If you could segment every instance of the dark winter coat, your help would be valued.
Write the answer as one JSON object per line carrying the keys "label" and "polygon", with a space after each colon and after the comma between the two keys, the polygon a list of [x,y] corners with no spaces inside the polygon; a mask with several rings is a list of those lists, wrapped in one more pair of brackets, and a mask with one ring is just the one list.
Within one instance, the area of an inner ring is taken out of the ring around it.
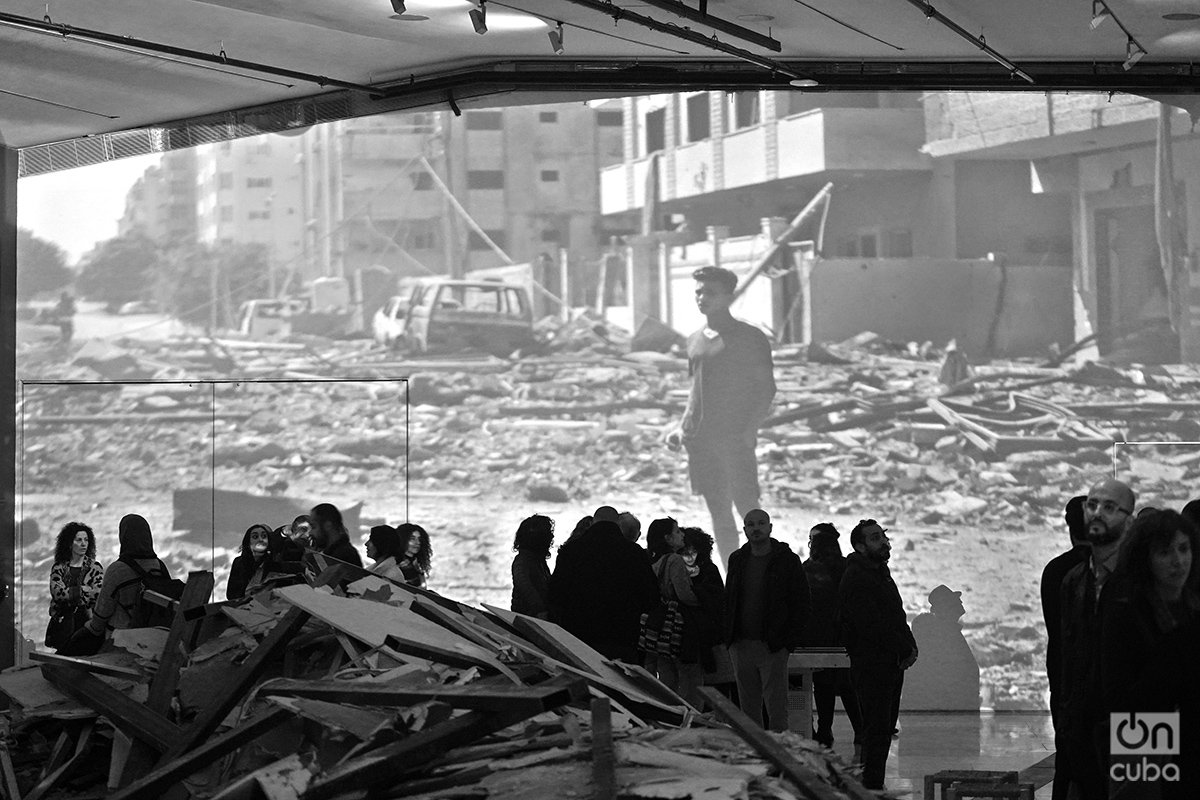
{"label": "dark winter coat", "polygon": [[560,549],[555,568],[548,585],[551,619],[607,657],[637,662],[637,641],[640,616],[655,606],[659,597],[658,583],[642,548],[626,539],[615,522],[597,522],[567,547]]}
{"label": "dark winter coat", "polygon": [[917,651],[916,641],[909,626],[899,591],[885,563],[876,562],[855,551],[847,557],[845,571],[839,586],[838,598],[842,641],[852,661],[866,665],[874,664],[896,666]]}
{"label": "dark winter coat", "polygon": [[[811,606],[809,585],[799,557],[785,543],[770,539],[771,547],[766,573],[766,582],[764,636],[769,651],[783,649],[791,650],[808,643],[806,638]],[[731,553],[727,575],[725,627],[724,641],[729,644],[733,643],[739,618],[742,587],[745,578],[746,560],[752,557],[750,542]]]}
{"label": "dark winter coat", "polygon": [[807,643],[811,646],[826,647],[839,646],[841,642],[838,619],[838,594],[841,581],[846,569],[846,558],[840,555],[831,555],[821,558],[811,557],[803,562],[805,572],[809,587],[812,605],[809,621]]}

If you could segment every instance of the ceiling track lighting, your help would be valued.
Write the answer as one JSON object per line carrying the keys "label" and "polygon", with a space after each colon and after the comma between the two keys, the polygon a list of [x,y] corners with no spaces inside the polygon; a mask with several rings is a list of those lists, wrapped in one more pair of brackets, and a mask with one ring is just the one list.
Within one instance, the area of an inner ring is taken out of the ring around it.
{"label": "ceiling track lighting", "polygon": [[1134,40],[1132,36],[1128,36],[1127,43],[1126,59],[1122,65],[1123,69],[1127,71],[1139,62],[1143,57],[1147,55],[1147,51],[1138,43]]}
{"label": "ceiling track lighting", "polygon": [[469,10],[469,16],[474,29],[476,33],[482,35],[488,32],[486,21],[486,0],[480,0],[479,8]]}
{"label": "ceiling track lighting", "polygon": [[1092,0],[1092,16],[1090,26],[1092,30],[1096,29],[1107,20],[1113,18],[1112,13],[1103,0]]}
{"label": "ceiling track lighting", "polygon": [[553,51],[556,55],[562,55],[564,52],[564,28],[562,22],[557,22],[557,26],[556,30],[548,31],[547,35],[551,44]]}
{"label": "ceiling track lighting", "polygon": [[406,0],[391,0],[391,7],[396,15],[404,15],[406,12]]}

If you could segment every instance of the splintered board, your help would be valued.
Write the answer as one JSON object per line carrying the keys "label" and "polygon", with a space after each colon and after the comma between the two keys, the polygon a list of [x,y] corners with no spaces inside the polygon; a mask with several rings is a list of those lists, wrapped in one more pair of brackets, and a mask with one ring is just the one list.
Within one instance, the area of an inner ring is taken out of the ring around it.
{"label": "splintered board", "polygon": [[315,591],[308,586],[298,585],[277,590],[277,595],[287,602],[353,638],[374,647],[388,646],[407,654],[454,665],[461,663],[485,666],[503,672],[508,671],[498,660],[495,653],[466,640],[445,628],[405,608],[368,600],[340,597]]}

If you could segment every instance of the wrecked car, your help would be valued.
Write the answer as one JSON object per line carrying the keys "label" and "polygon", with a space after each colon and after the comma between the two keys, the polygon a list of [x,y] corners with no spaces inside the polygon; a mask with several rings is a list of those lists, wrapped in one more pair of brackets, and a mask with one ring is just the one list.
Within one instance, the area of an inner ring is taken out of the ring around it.
{"label": "wrecked car", "polygon": [[413,295],[403,330],[403,340],[406,347],[417,353],[452,352],[462,350],[477,350],[503,357],[535,343],[532,309],[528,290],[522,286],[493,280],[473,281],[444,279],[431,281],[420,286]]}

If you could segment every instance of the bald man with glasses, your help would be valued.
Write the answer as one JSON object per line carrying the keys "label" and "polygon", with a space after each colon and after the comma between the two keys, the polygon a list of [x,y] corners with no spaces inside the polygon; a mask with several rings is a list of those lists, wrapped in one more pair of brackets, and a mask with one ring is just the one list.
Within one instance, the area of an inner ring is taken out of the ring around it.
{"label": "bald man with glasses", "polygon": [[1086,560],[1072,568],[1063,579],[1060,591],[1062,660],[1059,682],[1065,695],[1060,707],[1061,735],[1056,738],[1059,749],[1056,754],[1054,795],[1088,800],[1108,798],[1107,763],[1107,717],[1103,714],[1098,670],[1100,657],[1100,616],[1105,587],[1116,567],[1121,544],[1133,518],[1136,496],[1130,486],[1116,479],[1107,479],[1091,487],[1084,502],[1085,539],[1092,549]]}

